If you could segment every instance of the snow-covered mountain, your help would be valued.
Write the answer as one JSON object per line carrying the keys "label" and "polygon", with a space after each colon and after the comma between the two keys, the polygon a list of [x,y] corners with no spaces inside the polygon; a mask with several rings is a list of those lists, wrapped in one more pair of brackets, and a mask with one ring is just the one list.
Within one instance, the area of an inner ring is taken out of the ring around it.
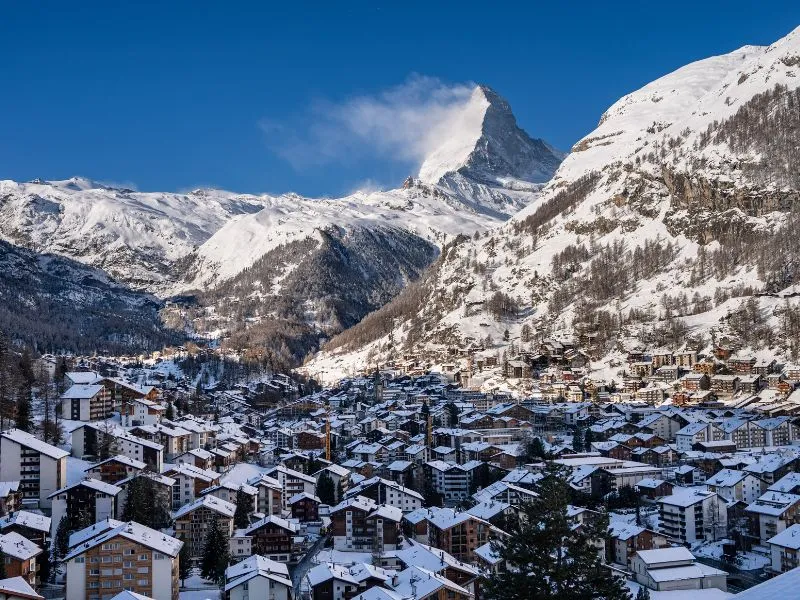
{"label": "snow-covered mountain", "polygon": [[419,177],[409,177],[400,189],[377,192],[360,192],[338,199],[311,199],[294,194],[253,196],[216,190],[198,190],[187,193],[143,193],[76,178],[64,181],[0,182],[0,239],[34,251],[63,256],[100,269],[135,290],[178,299],[161,313],[171,325],[228,339],[238,347],[262,346],[268,336],[282,358],[300,359],[321,340],[335,334],[386,303],[433,262],[442,246],[460,234],[472,235],[496,227],[538,198],[543,185],[564,156],[541,140],[532,139],[518,127],[508,103],[488,88],[480,85],[455,119],[456,127],[447,133],[457,139],[444,139],[423,164]]}
{"label": "snow-covered mountain", "polygon": [[753,348],[771,346],[775,352],[793,356],[799,352],[800,316],[796,295],[800,269],[800,89],[800,28],[768,47],[746,46],[728,54],[691,63],[620,99],[604,113],[597,128],[574,146],[540,196],[507,223],[477,239],[456,239],[426,275],[392,302],[331,342],[307,367],[311,372],[343,373],[407,351],[427,352],[434,361],[449,346],[482,345],[490,351],[514,350],[549,335],[576,337],[599,360],[631,345],[706,347],[713,342]]}
{"label": "snow-covered mountain", "polygon": [[37,181],[25,183],[0,180],[0,239],[40,252],[61,255],[104,270],[115,278],[137,289],[158,293],[173,285],[173,266],[175,261],[183,257],[205,241],[224,224],[240,216],[261,210],[267,201],[263,198],[214,190],[198,190],[184,194],[172,193],[145,193],[105,185],[78,177],[62,181]]}
{"label": "snow-covered mountain", "polygon": [[190,256],[184,281],[175,291],[207,288],[232,277],[278,246],[311,236],[315,230],[334,226],[346,230],[381,227],[412,233],[439,246],[458,234],[482,232],[500,224],[536,199],[542,184],[552,176],[564,156],[542,140],[532,138],[519,128],[508,103],[487,86],[477,86],[467,103],[453,119],[451,137],[443,140],[422,163],[418,177],[410,177],[400,189],[377,192],[360,192],[338,199],[313,199],[291,194],[265,199],[264,210],[229,222]]}
{"label": "snow-covered mountain", "polygon": [[[297,361],[321,341],[358,322],[363,316],[385,304],[434,261],[441,247],[460,235],[476,235],[497,226],[539,197],[542,181],[551,175],[563,156],[541,140],[533,140],[518,127],[508,104],[488,87],[477,87],[463,110],[457,144],[444,139],[424,164],[419,177],[409,177],[400,189],[378,192],[360,192],[338,199],[310,199],[291,194],[267,199],[263,210],[229,222],[180,263],[184,279],[172,290],[177,294],[195,294],[197,305],[180,305],[180,317],[170,310],[170,317],[197,330],[227,338],[236,348],[267,345],[286,362]],[[439,166],[437,179],[432,179],[428,167],[434,159]]]}

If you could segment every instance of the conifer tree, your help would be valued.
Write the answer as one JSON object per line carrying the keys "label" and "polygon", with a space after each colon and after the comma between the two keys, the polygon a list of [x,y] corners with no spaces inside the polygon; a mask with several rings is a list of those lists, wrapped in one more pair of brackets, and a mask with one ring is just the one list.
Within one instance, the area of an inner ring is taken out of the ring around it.
{"label": "conifer tree", "polygon": [[580,428],[576,428],[573,435],[573,451],[578,452],[582,452],[584,449],[584,437]]}
{"label": "conifer tree", "polygon": [[55,564],[59,562],[69,551],[70,522],[68,517],[64,515],[59,522],[57,528],[55,538],[52,545],[52,562]]}
{"label": "conifer tree", "polygon": [[321,473],[316,486],[316,494],[322,503],[332,506],[336,505],[336,492],[332,478],[327,470]]}
{"label": "conifer tree", "polygon": [[648,588],[644,586],[641,586],[638,591],[636,596],[636,600],[650,600],[651,596]]}
{"label": "conifer tree", "polygon": [[593,432],[591,428],[587,428],[585,432],[584,442],[584,446],[587,450],[591,449],[591,445],[594,440],[594,436]]}
{"label": "conifer tree", "polygon": [[169,401],[166,408],[164,417],[168,420],[173,420],[175,417],[173,403]]}
{"label": "conifer tree", "polygon": [[228,541],[219,526],[217,519],[213,518],[210,523],[208,529],[201,559],[201,574],[204,579],[210,580],[220,584],[224,581],[225,573],[229,560],[229,554]]}
{"label": "conifer tree", "polygon": [[581,528],[574,528],[567,515],[569,487],[557,471],[551,468],[539,485],[539,496],[522,505],[520,521],[508,524],[509,537],[493,543],[493,548],[506,563],[507,569],[487,581],[485,600],[631,600],[624,583],[603,566],[596,543],[604,540],[608,534],[608,517],[604,514],[593,522],[584,523]]}
{"label": "conifer tree", "polygon": [[248,527],[250,523],[249,515],[253,504],[252,498],[240,487],[237,492],[236,501],[236,509],[234,515],[234,527],[240,529]]}
{"label": "conifer tree", "polygon": [[7,575],[6,574],[5,555],[6,554],[1,551],[0,552],[0,579],[5,579]]}
{"label": "conifer tree", "polygon": [[181,582],[181,586],[185,586],[185,580],[191,575],[191,559],[189,555],[189,545],[182,539],[183,545],[179,553],[179,578]]}

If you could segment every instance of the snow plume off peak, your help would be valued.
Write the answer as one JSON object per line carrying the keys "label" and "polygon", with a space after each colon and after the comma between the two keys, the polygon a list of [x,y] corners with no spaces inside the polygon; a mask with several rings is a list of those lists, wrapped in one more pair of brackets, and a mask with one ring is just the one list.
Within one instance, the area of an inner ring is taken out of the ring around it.
{"label": "snow plume off peak", "polygon": [[317,102],[304,117],[305,124],[297,129],[265,120],[261,125],[273,150],[298,169],[316,165],[365,158],[376,154],[415,166],[428,165],[420,176],[427,180],[459,166],[468,156],[480,136],[483,117],[489,104],[480,88],[472,84],[451,85],[432,77],[413,75],[403,83],[376,94],[353,97],[341,103]]}

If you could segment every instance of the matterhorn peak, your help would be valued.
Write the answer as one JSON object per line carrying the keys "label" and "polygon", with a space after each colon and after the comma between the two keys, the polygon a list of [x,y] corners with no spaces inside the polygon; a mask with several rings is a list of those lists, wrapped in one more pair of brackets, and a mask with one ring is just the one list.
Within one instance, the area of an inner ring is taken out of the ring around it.
{"label": "matterhorn peak", "polygon": [[440,140],[426,157],[419,170],[419,179],[426,183],[437,184],[448,174],[458,173],[478,181],[494,183],[504,179],[519,179],[532,182],[544,182],[549,180],[562,160],[564,155],[542,140],[532,138],[518,126],[509,103],[489,86],[477,85],[467,101],[455,109],[437,131]]}

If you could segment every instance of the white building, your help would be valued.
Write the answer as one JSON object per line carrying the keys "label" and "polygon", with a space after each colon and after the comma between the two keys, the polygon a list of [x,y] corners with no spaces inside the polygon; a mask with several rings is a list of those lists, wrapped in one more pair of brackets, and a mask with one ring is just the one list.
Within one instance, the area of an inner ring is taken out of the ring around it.
{"label": "white building", "polygon": [[637,582],[656,591],[693,590],[716,588],[723,591],[727,591],[727,573],[718,569],[696,562],[695,558],[689,550],[683,547],[676,547],[651,550],[638,550],[631,560],[632,571]]}
{"label": "white building", "polygon": [[686,488],[674,487],[672,495],[663,497],[658,500],[660,516],[660,526],[661,532],[684,543],[692,543],[703,540],[714,541],[721,539],[725,535],[727,527],[727,509],[725,503],[716,493],[698,488]]}
{"label": "white building", "polygon": [[0,481],[20,481],[20,488],[24,499],[38,500],[41,508],[50,508],[51,504],[50,495],[66,484],[66,460],[68,453],[44,442],[32,435],[21,430],[13,429],[0,434]]}
{"label": "white building", "polygon": [[224,589],[226,596],[229,600],[245,600],[259,598],[274,600],[291,600],[293,586],[286,565],[269,559],[262,556],[256,555],[226,569],[226,583]]}
{"label": "white building", "polygon": [[92,384],[76,384],[70,387],[61,397],[61,415],[66,419],[84,421],[100,420],[108,418],[113,413],[112,396],[105,386],[94,383]]}
{"label": "white building", "polygon": [[771,552],[771,569],[773,572],[780,573],[794,569],[800,566],[798,559],[800,556],[800,524],[794,524],[774,536],[767,541],[768,546]]}
{"label": "white building", "polygon": [[729,469],[723,469],[710,478],[706,480],[705,484],[709,490],[716,493],[729,502],[740,502],[751,503],[758,499],[766,489],[766,483],[752,474],[744,471]]}

